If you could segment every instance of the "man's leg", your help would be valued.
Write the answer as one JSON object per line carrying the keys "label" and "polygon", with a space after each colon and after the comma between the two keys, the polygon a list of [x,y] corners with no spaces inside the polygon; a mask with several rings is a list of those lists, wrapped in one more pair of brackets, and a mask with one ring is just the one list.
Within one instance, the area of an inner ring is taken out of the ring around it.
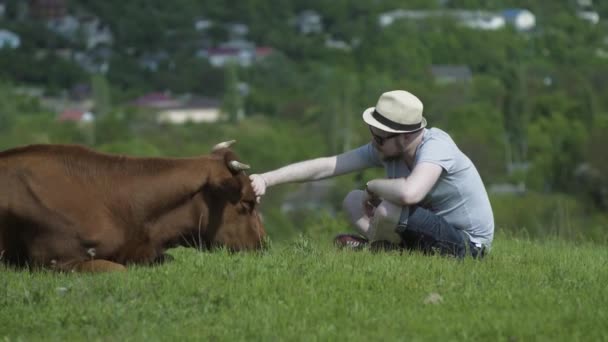
{"label": "man's leg", "polygon": [[366,215],[364,205],[363,207],[364,200],[366,196],[365,192],[361,190],[353,190],[346,196],[343,202],[343,208],[346,214],[347,218],[351,224],[355,229],[357,231],[364,236],[368,238],[368,234],[370,223],[370,217]]}
{"label": "man's leg", "polygon": [[334,244],[339,248],[346,248],[352,250],[359,250],[368,245],[369,241],[368,237],[371,217],[376,208],[370,204],[365,202],[367,195],[364,191],[358,190],[354,190],[347,195],[343,202],[343,208],[350,223],[359,234],[353,234],[345,233],[337,235],[334,239]]}
{"label": "man's leg", "polygon": [[378,245],[385,246],[379,248],[381,249],[391,248],[390,244],[396,245],[392,247],[398,247],[401,243],[402,239],[396,230],[397,225],[398,225],[401,213],[404,208],[387,201],[382,201],[375,209],[373,217],[371,219],[370,226],[368,233],[369,238],[372,243],[376,241],[382,241],[386,243]]}
{"label": "man's leg", "polygon": [[374,209],[370,203],[366,208],[365,200],[367,196],[363,190],[354,190],[347,195],[343,203],[343,207],[352,226],[360,233],[366,237],[371,241],[387,241],[394,244],[400,244],[401,238],[396,232],[396,227],[399,220],[402,208],[387,201],[383,201]]}
{"label": "man's leg", "polygon": [[426,209],[416,206],[409,207],[409,214],[406,223],[403,217],[397,227],[397,230],[401,237],[406,248],[410,249],[421,250],[427,253],[438,253],[442,255],[451,255],[462,259],[466,253],[466,247],[469,242],[464,233],[460,230],[454,227],[441,217]]}

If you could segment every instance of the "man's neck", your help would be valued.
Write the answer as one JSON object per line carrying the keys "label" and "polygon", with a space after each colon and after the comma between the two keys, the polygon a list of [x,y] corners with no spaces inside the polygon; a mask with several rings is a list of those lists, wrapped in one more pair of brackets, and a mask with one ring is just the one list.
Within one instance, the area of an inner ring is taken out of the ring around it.
{"label": "man's neck", "polygon": [[418,148],[422,141],[424,133],[418,135],[412,143],[405,150],[403,156],[404,154],[404,159],[410,170],[413,168],[416,156],[416,153]]}

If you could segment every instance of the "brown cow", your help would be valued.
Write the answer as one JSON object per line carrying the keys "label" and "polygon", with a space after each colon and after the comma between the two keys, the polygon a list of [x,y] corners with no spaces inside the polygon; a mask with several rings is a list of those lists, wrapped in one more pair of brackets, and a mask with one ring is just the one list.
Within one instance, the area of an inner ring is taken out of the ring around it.
{"label": "brown cow", "polygon": [[224,246],[234,251],[261,248],[265,232],[256,209],[256,199],[247,175],[242,171],[249,167],[239,162],[229,147],[232,142],[217,144],[210,155],[193,158],[142,158],[103,154],[77,145],[33,145],[0,152],[0,259],[9,265],[20,266],[48,267],[62,271],[81,270],[96,271],[124,269],[127,264],[148,264],[163,260],[165,250],[175,246],[206,248]]}

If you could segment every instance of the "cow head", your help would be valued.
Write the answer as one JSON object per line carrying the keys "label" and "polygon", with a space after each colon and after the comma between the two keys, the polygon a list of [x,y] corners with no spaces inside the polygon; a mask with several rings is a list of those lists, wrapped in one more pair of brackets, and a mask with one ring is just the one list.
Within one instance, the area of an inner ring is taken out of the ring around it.
{"label": "cow head", "polygon": [[229,148],[233,141],[216,145],[210,157],[214,162],[214,166],[200,192],[207,214],[205,219],[204,239],[205,247],[224,246],[231,250],[255,249],[262,247],[265,233],[257,208],[256,197],[247,174],[243,172],[250,167],[238,161],[237,156]]}

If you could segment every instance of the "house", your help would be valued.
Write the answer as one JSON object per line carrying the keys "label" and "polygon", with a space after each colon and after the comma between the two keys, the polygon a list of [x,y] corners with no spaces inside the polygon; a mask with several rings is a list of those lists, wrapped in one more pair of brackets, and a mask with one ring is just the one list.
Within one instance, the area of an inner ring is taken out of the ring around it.
{"label": "house", "polygon": [[11,49],[15,49],[19,47],[21,43],[20,38],[18,35],[10,31],[2,29],[0,29],[0,49],[8,48]]}
{"label": "house", "polygon": [[83,40],[83,42],[88,50],[93,49],[100,45],[104,45],[108,46],[113,44],[113,36],[108,26],[104,24],[96,17],[88,15],[78,17],[70,15],[64,15],[66,16],[48,19],[46,23],[48,29],[71,41]]}
{"label": "house", "polygon": [[212,66],[217,67],[223,67],[231,63],[235,64],[242,67],[248,67],[257,61],[262,59],[272,54],[275,51],[270,47],[256,47],[255,44],[244,40],[232,40],[220,45],[219,47],[203,49],[199,50],[196,54],[197,57],[207,59]]}
{"label": "house", "polygon": [[131,105],[141,108],[154,110],[156,114],[156,121],[161,124],[173,124],[178,125],[190,122],[195,123],[210,123],[222,120],[224,116],[221,111],[221,103],[219,100],[202,97],[197,97],[189,95],[178,97],[174,97],[170,94],[165,92],[154,92],[142,96],[131,102]]}
{"label": "house", "polygon": [[188,123],[188,122],[197,124],[204,123],[213,123],[223,119],[224,115],[221,111],[221,103],[219,100],[207,98],[190,98],[180,105],[166,108],[158,112],[157,117],[157,122],[161,124],[172,124],[176,125]]}
{"label": "house", "polygon": [[292,24],[295,25],[299,33],[306,35],[309,34],[319,33],[323,32],[323,25],[321,16],[316,11],[312,10],[304,10],[298,14],[296,18],[292,20]]}
{"label": "house", "polygon": [[80,31],[84,37],[85,43],[87,49],[92,49],[100,45],[105,45],[109,46],[113,44],[113,36],[108,25],[102,23],[97,17],[91,16],[84,16],[79,19],[80,27]]}
{"label": "house", "polygon": [[378,18],[378,22],[381,27],[386,27],[391,25],[397,20],[405,19],[410,20],[425,20],[431,18],[435,18],[446,17],[451,18],[463,25],[470,28],[482,30],[496,30],[505,27],[505,20],[501,15],[487,11],[455,10],[407,10],[399,9],[380,14]]}
{"label": "house", "polygon": [[30,0],[29,3],[29,12],[32,17],[39,19],[56,19],[64,17],[67,13],[67,0]]}
{"label": "house", "polygon": [[142,108],[166,109],[167,108],[178,107],[183,104],[179,100],[172,97],[169,93],[163,92],[153,92],[142,96],[131,102],[131,105]]}
{"label": "house", "polygon": [[594,10],[592,0],[576,0],[576,15],[581,19],[585,20],[594,25],[599,23],[600,19],[599,13]]}
{"label": "house", "polygon": [[71,40],[75,40],[77,36],[80,25],[79,20],[75,16],[69,15],[59,17],[51,18],[46,21],[46,25],[48,29],[58,34],[67,39]]}
{"label": "house", "polygon": [[381,27],[386,27],[391,25],[397,20],[403,19],[414,20],[419,20],[426,19],[432,16],[440,16],[442,12],[437,11],[419,10],[408,10],[399,9],[379,14],[378,23]]}
{"label": "house", "polygon": [[202,32],[207,30],[213,26],[213,22],[211,20],[203,18],[199,18],[194,20],[194,27],[196,31]]}
{"label": "house", "polygon": [[94,114],[89,111],[81,109],[66,109],[59,114],[57,120],[61,122],[68,122],[68,121],[72,122],[83,123],[92,123],[95,119]]}
{"label": "house", "polygon": [[536,19],[533,13],[526,9],[509,9],[502,11],[502,15],[507,24],[511,25],[518,31],[528,31],[534,28],[536,23]]}
{"label": "house", "polygon": [[580,10],[576,13],[579,18],[589,22],[590,23],[594,25],[599,23],[600,20],[599,13],[595,11],[591,10]]}
{"label": "house", "polygon": [[327,36],[325,42],[325,47],[332,49],[346,51],[351,51],[352,47],[346,42],[342,40],[333,39],[331,36]]}
{"label": "house", "polygon": [[464,65],[432,65],[431,68],[431,73],[436,83],[441,84],[460,83],[464,83],[472,81],[472,71],[468,66]]}
{"label": "house", "polygon": [[455,17],[460,23],[467,27],[475,29],[484,30],[496,30],[501,29],[505,26],[506,22],[503,16],[495,13],[484,11],[476,11],[458,10],[448,12],[451,16]]}
{"label": "house", "polygon": [[204,50],[200,56],[206,58],[212,66],[217,67],[222,67],[226,65],[232,63],[244,67],[250,66],[253,62],[255,56],[253,51],[248,49],[228,48],[210,48]]}

